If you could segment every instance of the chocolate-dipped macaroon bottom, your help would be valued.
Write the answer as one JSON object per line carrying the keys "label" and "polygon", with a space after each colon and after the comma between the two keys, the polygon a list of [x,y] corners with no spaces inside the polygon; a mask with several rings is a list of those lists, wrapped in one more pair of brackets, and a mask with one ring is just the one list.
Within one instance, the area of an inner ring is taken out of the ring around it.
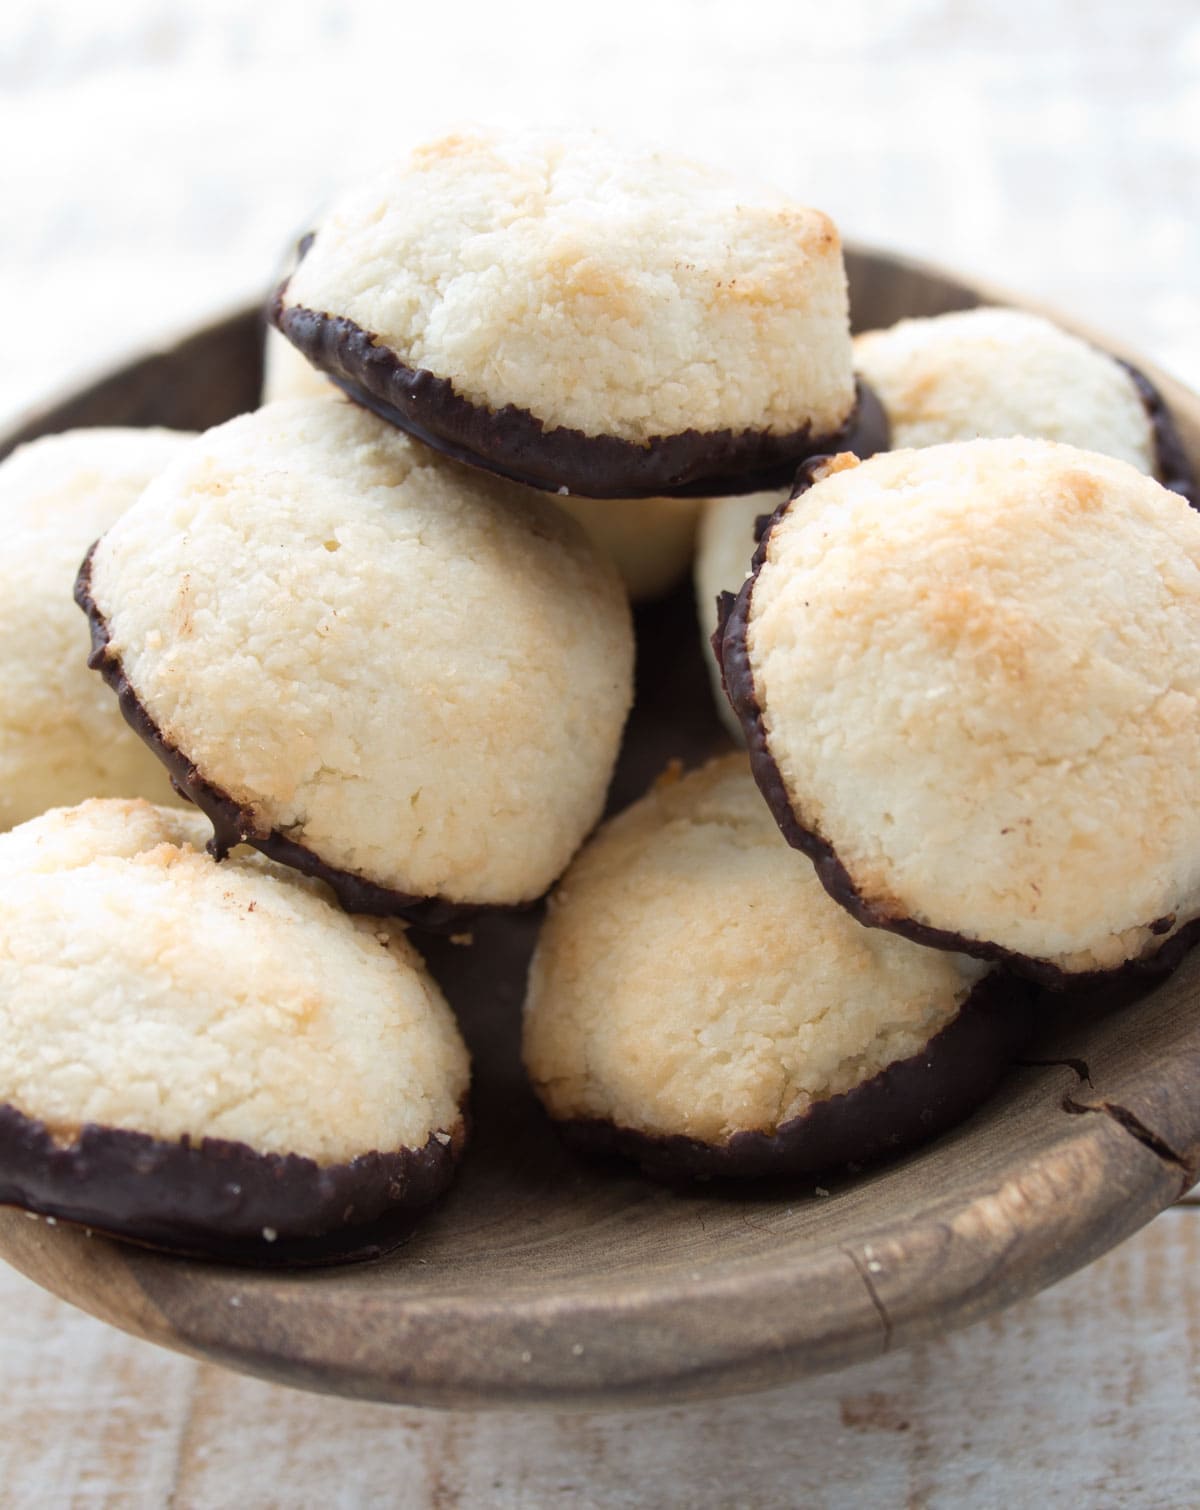
{"label": "chocolate-dipped macaroon bottom", "polygon": [[343,1164],[321,1165],[308,1157],[260,1153],[243,1143],[210,1138],[169,1141],[128,1130],[87,1124],[66,1139],[11,1105],[0,1105],[0,1203],[133,1243],[184,1255],[254,1266],[310,1266],[377,1258],[403,1242],[421,1212],[439,1198],[449,1185],[465,1141],[465,1121],[448,1133],[434,1133],[422,1148],[366,1152]]}
{"label": "chocolate-dipped macaroon bottom", "polygon": [[1116,357],[1115,361],[1127,372],[1139,396],[1150,421],[1155,458],[1155,476],[1165,487],[1183,497],[1194,507],[1200,507],[1195,470],[1187,453],[1170,408],[1158,387],[1141,369],[1123,358]]}
{"label": "chocolate-dipped macaroon bottom", "polygon": [[354,401],[453,459],[544,491],[612,499],[664,496],[714,496],[786,487],[802,460],[816,454],[845,449],[867,456],[887,446],[886,418],[877,400],[859,383],[856,403],[841,430],[815,437],[808,426],[785,436],[762,431],[692,431],[656,437],[642,444],[561,426],[549,428],[530,411],[510,404],[494,411],[465,399],[447,378],[407,365],[375,335],[349,319],[285,304],[286,281],[269,303],[269,318],[303,355]]}
{"label": "chocolate-dipped macaroon bottom", "polygon": [[1030,988],[977,962],[864,929],[831,902],[811,870],[782,840],[741,755],[730,755],[682,776],[670,772],[644,797],[603,826],[579,854],[553,895],[530,968],[523,1026],[523,1058],[532,1085],[552,1121],[577,1145],[626,1154],[663,1178],[792,1177],[864,1163],[911,1146],[967,1114],[987,1094],[1030,1028]]}
{"label": "chocolate-dipped macaroon bottom", "polygon": [[190,801],[212,822],[213,836],[207,847],[216,860],[224,859],[235,846],[244,842],[283,865],[328,884],[345,911],[374,916],[397,917],[425,930],[441,932],[451,930],[483,910],[481,904],[461,903],[436,896],[422,897],[380,885],[360,875],[328,864],[311,850],[275,829],[263,832],[251,808],[240,804],[221,788],[204,777],[183,751],[165,739],[125,674],[121,659],[111,651],[109,628],[91,594],[91,567],[97,541],[83,561],[74,588],[75,601],[88,617],[93,647],[87,662],[116,694],[124,719],[166,767],[175,790]]}
{"label": "chocolate-dipped macaroon bottom", "polygon": [[571,1146],[591,1157],[619,1156],[637,1163],[645,1174],[661,1182],[791,1180],[838,1173],[895,1158],[931,1141],[967,1118],[987,1100],[1031,1036],[1035,1018],[1031,985],[999,970],[980,980],[954,1019],[913,1056],[891,1064],[848,1091],[814,1101],[807,1111],[772,1130],[742,1129],[720,1142],[708,1143],[688,1136],[656,1134],[598,1119],[559,1122],[556,1129]]}
{"label": "chocolate-dipped macaroon bottom", "polygon": [[245,850],[218,867],[202,849],[205,821],[194,812],[133,801],[98,800],[49,812],[0,836],[0,1201],[147,1245],[256,1263],[318,1262],[382,1251],[400,1239],[410,1218],[446,1189],[464,1142],[470,1060],[447,1002],[398,923],[350,916],[289,871]]}
{"label": "chocolate-dipped macaroon bottom", "polygon": [[[770,747],[747,641],[755,591],[770,548],[772,534],[788,516],[792,504],[840,466],[836,459],[814,458],[799,469],[790,497],[772,515],[759,521],[758,543],[749,574],[738,593],[722,592],[717,601],[717,624],[710,639],[727,699],[744,733],[752,774],[785,840],[810,858],[821,882],[830,896],[863,926],[884,929],[924,946],[957,952],[1002,965],[1041,986],[1061,992],[1083,992],[1106,988],[1148,989],[1170,975],[1200,939],[1200,915],[1181,923],[1173,913],[1148,920],[1142,926],[1150,942],[1141,954],[1104,969],[1069,970],[1049,959],[1034,957],[991,940],[924,923],[864,894],[829,839],[801,819]],[[1174,481],[1162,482],[1190,502],[1186,459],[1182,470],[1173,468]],[[1149,408],[1158,391],[1134,369],[1129,368]],[[1158,412],[1166,430],[1155,429],[1159,440],[1174,433],[1168,412],[1158,398]]]}

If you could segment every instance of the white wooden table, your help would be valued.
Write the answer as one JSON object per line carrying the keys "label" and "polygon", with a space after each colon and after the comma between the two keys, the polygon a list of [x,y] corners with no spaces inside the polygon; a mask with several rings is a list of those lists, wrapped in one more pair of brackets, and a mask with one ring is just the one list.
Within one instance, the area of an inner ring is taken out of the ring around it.
{"label": "white wooden table", "polygon": [[[354,163],[379,159],[446,121],[519,117],[600,122],[770,177],[831,212],[848,235],[928,256],[1057,303],[1200,387],[1200,10],[1193,0],[1053,0],[999,8],[989,0],[745,0],[612,0],[588,10],[558,4],[417,6],[370,0],[351,6],[151,0],[8,0],[0,16],[0,276],[7,336],[0,360],[0,421],[79,374],[266,287],[283,243]],[[454,1505],[1194,1505],[1200,1502],[1200,1212],[1178,1207],[1091,1269],[971,1332],[764,1397],[632,1415],[438,1415],[297,1395],[154,1350],[101,1327],[0,1268],[0,1506]]]}

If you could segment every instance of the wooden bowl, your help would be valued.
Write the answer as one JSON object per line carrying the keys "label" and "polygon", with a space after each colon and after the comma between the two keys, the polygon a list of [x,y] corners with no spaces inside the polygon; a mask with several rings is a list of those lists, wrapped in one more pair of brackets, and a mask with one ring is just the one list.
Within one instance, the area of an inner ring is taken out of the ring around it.
{"label": "wooden bowl", "polygon": [[[520,1075],[517,1042],[525,964],[538,924],[533,914],[479,923],[471,949],[436,939],[421,946],[459,1013],[476,1059],[475,1138],[456,1188],[404,1248],[382,1263],[298,1274],[252,1272],[174,1259],[10,1212],[0,1212],[0,1255],[54,1293],[138,1336],[287,1384],[386,1401],[445,1406],[618,1406],[750,1391],[845,1365],[973,1322],[1063,1277],[1131,1234],[1191,1186],[1200,1160],[1200,953],[1136,1008],[1093,1002],[1064,1021],[1048,1010],[1041,1042],[974,1119],[917,1154],[828,1191],[802,1186],[739,1198],[666,1192],[626,1170],[582,1165],[560,1149]],[[260,373],[260,319],[248,310],[120,370],[32,417],[0,445],[70,426],[107,423],[206,426],[256,403]],[[689,590],[639,612],[638,700],[613,795],[618,807],[642,790],[670,756],[693,763],[724,744],[705,681]],[[1001,299],[995,292],[887,255],[856,249],[848,257],[856,324],[863,328]],[[1175,412],[1191,455],[1200,459],[1200,399],[1151,370]]]}

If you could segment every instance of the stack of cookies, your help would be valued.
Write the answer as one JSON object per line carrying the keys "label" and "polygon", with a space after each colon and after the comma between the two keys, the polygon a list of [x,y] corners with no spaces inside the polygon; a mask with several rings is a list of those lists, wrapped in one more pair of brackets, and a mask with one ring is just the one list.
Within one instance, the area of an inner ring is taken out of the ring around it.
{"label": "stack of cookies", "polygon": [[[12,832],[1,836],[0,1199],[147,1243],[252,1262],[313,1262],[384,1251],[448,1184],[464,1142],[468,1058],[451,1013],[405,930],[458,929],[482,909],[528,908],[554,888],[529,980],[523,1052],[547,1113],[580,1148],[623,1153],[662,1178],[810,1177],[910,1149],[970,1113],[997,1082],[1035,1020],[1035,987],[1171,967],[1192,939],[1200,898],[1200,524],[1169,418],[1139,375],[1039,320],[1002,310],[909,323],[852,343],[841,244],[828,218],[770,192],[660,154],[626,152],[598,135],[471,132],[435,141],[332,204],[272,299],[268,403],[200,436],[88,432],[27,447],[0,470],[13,510],[60,511],[99,676],[86,679],[60,569],[41,664],[55,667],[57,716],[4,732]],[[635,644],[628,598],[658,595],[688,569],[697,520],[700,620],[729,724],[747,748],[660,783],[596,832],[633,697]]]}

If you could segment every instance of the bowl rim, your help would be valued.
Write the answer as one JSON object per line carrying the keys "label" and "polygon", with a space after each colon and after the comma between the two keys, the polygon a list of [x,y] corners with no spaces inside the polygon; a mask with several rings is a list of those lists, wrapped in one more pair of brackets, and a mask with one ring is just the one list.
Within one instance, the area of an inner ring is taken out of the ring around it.
{"label": "bowl rim", "polygon": [[[1137,1032],[1109,1018],[1073,1026],[1040,1061],[1013,1073],[1006,1103],[1043,1104],[1057,1131],[1032,1164],[992,1172],[964,1192],[945,1188],[920,1211],[866,1223],[855,1243],[812,1249],[801,1268],[791,1248],[714,1262],[686,1276],[673,1269],[501,1293],[413,1290],[389,1299],[345,1269],[309,1274],[255,1274],[156,1254],[0,1209],[0,1256],[53,1293],[136,1336],[285,1384],[398,1403],[455,1407],[614,1408],[759,1390],[850,1364],[974,1322],[1065,1276],[1133,1233],[1188,1189],[1200,1160],[1200,1100],[1189,1093],[1200,1077],[1200,1031],[1180,1051],[1173,1039],[1187,985],[1187,965],[1139,1011]],[[1173,406],[1188,411],[1194,452],[1200,432],[1200,399],[1141,357],[1043,304],[919,260],[851,242],[845,251],[861,263],[954,288],[967,303],[998,303],[1033,311],[1142,367]],[[0,454],[53,422],[56,411],[158,356],[258,317],[253,305],[187,330],[26,410],[0,439]],[[1146,1044],[1142,1063],[1124,1067],[1105,1035],[1122,1045]],[[325,1318],[314,1324],[313,1284],[325,1286]]]}

